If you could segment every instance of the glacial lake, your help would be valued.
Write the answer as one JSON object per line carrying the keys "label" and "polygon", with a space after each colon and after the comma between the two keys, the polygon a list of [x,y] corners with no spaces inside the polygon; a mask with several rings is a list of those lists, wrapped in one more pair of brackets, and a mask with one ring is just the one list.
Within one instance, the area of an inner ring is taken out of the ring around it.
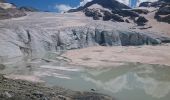
{"label": "glacial lake", "polygon": [[170,100],[170,66],[160,65],[155,65],[136,63],[129,63],[117,67],[97,69],[84,68],[80,66],[66,65],[66,63],[61,61],[57,62],[50,62],[43,60],[38,59],[36,60],[27,62],[23,61],[18,62],[12,61],[14,62],[5,62],[6,67],[4,69],[0,69],[0,74],[5,74],[10,76],[14,76],[14,78],[21,76],[25,76],[29,79],[31,79],[32,78],[28,76],[37,77],[34,79],[38,79],[44,82],[45,85],[50,86],[59,86],[73,90],[80,91],[87,91],[101,93],[109,95],[113,97],[117,100]]}

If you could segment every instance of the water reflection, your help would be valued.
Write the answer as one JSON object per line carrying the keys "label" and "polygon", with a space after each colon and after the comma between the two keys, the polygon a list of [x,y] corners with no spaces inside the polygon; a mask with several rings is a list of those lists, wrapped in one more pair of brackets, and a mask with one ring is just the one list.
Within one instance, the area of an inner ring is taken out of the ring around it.
{"label": "water reflection", "polygon": [[[170,100],[170,68],[169,66],[157,65],[153,65],[137,63],[128,63],[124,65],[117,67],[102,69],[84,69],[82,68],[69,65],[66,65],[66,63],[56,62],[58,61],[52,62],[47,62],[41,59],[37,59],[32,61],[27,61],[11,63],[5,63],[6,66],[4,70],[0,71],[0,73],[7,74],[12,77],[14,78],[18,78],[18,77],[23,79],[25,78],[27,79],[40,80],[44,81],[47,85],[53,86],[58,85],[56,86],[60,86],[74,90],[83,91],[89,91],[93,89],[97,92],[104,93],[115,97],[119,100]],[[55,59],[55,57],[50,57]]]}
{"label": "water reflection", "polygon": [[[108,71],[107,73],[103,71],[99,74],[95,75],[89,77],[88,75],[83,75],[82,78],[84,78],[87,82],[91,82],[95,84],[99,89],[102,89],[113,93],[114,94],[119,93],[123,93],[123,91],[130,91],[128,92],[134,91],[138,91],[143,90],[147,96],[148,95],[158,99],[164,100],[163,98],[169,95],[170,95],[170,80],[165,79],[165,75],[169,77],[170,75],[170,70],[168,67],[168,66],[162,68],[162,66],[158,65],[150,65],[142,64],[136,65],[138,66],[134,65],[128,66],[123,66],[118,68],[114,68]],[[123,68],[121,67],[125,67],[129,70],[127,72],[124,70],[119,70]],[[110,73],[117,73],[117,75],[113,74],[112,79],[109,75]],[[104,78],[103,76],[102,79],[98,78],[104,75],[106,80],[107,81],[103,81],[103,77]],[[119,74],[123,72],[125,72],[121,75]],[[159,72],[159,71],[163,71],[164,72]],[[159,78],[158,80],[157,77],[159,77]],[[159,79],[163,79],[161,80],[160,81]],[[132,67],[135,66],[137,66],[136,67]],[[94,73],[92,72],[91,72],[89,73]],[[105,75],[107,74],[108,72],[108,75]],[[163,73],[164,75],[161,74]],[[164,78],[165,80],[163,80]],[[116,72],[115,71],[116,69]],[[108,78],[110,79],[107,79]]]}

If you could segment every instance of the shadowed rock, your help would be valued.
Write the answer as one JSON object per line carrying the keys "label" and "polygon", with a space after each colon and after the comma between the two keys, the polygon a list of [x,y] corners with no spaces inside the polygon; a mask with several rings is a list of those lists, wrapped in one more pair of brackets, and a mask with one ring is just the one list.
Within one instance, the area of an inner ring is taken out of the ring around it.
{"label": "shadowed rock", "polygon": [[170,23],[170,3],[165,3],[164,5],[164,2],[155,14],[155,19],[157,19],[159,21],[163,22]]}
{"label": "shadowed rock", "polygon": [[148,21],[145,17],[141,16],[136,20],[136,23],[140,26],[142,26],[146,24],[147,21],[148,23]]}
{"label": "shadowed rock", "polygon": [[6,69],[5,68],[6,66],[2,64],[0,64],[0,70]]}

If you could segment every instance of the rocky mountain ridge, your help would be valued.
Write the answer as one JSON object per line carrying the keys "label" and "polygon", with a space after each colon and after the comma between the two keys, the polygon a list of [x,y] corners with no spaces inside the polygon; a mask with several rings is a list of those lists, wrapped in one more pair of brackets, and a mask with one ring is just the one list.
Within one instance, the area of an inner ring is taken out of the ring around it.
{"label": "rocky mountain ridge", "polygon": [[18,10],[16,6],[10,3],[8,3],[4,0],[1,0],[0,3],[0,20],[4,19],[15,18],[23,16],[24,16],[26,15],[27,14],[22,11]]}
{"label": "rocky mountain ridge", "polygon": [[144,8],[152,7],[157,8],[155,11],[155,19],[158,21],[163,22],[170,23],[170,1],[168,0],[158,0],[160,1],[152,2],[144,2],[139,5],[139,7],[146,7]]}

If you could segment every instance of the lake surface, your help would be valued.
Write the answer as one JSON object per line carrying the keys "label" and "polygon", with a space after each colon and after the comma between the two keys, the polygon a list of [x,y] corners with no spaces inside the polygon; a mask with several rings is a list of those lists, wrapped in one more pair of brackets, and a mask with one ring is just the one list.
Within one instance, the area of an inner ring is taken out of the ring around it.
{"label": "lake surface", "polygon": [[80,66],[67,65],[64,61],[49,62],[45,60],[39,59],[35,59],[37,60],[27,62],[23,61],[18,62],[12,61],[14,62],[8,62],[4,63],[6,66],[6,68],[0,70],[0,73],[10,75],[30,76],[34,76],[43,81],[46,85],[51,86],[59,86],[70,89],[80,91],[88,91],[101,93],[106,94],[112,96],[118,100],[170,100],[170,66],[158,65],[153,65],[137,63],[128,63],[124,65],[117,67],[98,69],[86,69]]}

